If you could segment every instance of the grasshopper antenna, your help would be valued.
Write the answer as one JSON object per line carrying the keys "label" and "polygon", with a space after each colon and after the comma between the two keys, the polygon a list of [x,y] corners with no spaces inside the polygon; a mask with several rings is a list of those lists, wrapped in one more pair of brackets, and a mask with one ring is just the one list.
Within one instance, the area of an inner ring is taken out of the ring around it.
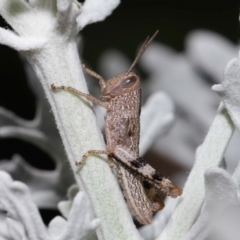
{"label": "grasshopper antenna", "polygon": [[150,39],[149,40],[149,36],[147,37],[139,51],[134,61],[131,66],[127,72],[127,74],[129,73],[138,61],[148,46],[151,42],[156,36],[158,34],[159,30],[158,29]]}

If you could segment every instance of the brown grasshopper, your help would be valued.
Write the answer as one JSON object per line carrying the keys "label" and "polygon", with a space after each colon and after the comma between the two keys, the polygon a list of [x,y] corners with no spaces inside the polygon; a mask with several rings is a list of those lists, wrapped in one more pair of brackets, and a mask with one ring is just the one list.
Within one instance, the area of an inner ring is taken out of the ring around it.
{"label": "brown grasshopper", "polygon": [[98,79],[101,89],[101,98],[106,101],[102,101],[89,94],[84,93],[68,86],[51,86],[53,90],[66,90],[70,92],[84,97],[90,101],[105,108],[107,111],[105,118],[106,150],[90,150],[82,156],[82,161],[75,164],[82,165],[89,155],[104,154],[108,155],[110,162],[116,167],[121,186],[127,203],[132,214],[139,223],[144,224],[149,224],[152,220],[153,212],[161,210],[164,206],[162,199],[163,194],[174,198],[182,194],[182,189],[178,186],[174,184],[168,179],[164,177],[139,156],[140,113],[141,109],[141,96],[140,79],[138,75],[131,71],[147,47],[159,31],[156,31],[154,35],[149,40],[148,36],[139,52],[129,70],[112,78],[106,82],[101,76],[86,67],[82,64],[83,70],[92,76]]}

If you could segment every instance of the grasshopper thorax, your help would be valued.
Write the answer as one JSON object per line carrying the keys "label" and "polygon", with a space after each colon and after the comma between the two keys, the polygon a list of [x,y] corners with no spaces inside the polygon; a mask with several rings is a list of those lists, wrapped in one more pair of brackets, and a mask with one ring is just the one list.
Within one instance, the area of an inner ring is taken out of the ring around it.
{"label": "grasshopper thorax", "polygon": [[140,87],[140,79],[138,75],[132,72],[126,73],[122,73],[112,78],[106,82],[106,85],[102,91],[102,98],[107,101],[110,101],[111,99],[124,94],[130,93],[139,89]]}

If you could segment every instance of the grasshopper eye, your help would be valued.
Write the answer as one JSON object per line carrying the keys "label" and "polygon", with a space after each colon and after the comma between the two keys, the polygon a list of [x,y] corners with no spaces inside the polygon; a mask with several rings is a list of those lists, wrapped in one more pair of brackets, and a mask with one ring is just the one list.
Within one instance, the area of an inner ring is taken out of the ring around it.
{"label": "grasshopper eye", "polygon": [[131,87],[137,82],[137,78],[134,76],[131,77],[126,79],[122,82],[120,86],[123,88],[127,88]]}

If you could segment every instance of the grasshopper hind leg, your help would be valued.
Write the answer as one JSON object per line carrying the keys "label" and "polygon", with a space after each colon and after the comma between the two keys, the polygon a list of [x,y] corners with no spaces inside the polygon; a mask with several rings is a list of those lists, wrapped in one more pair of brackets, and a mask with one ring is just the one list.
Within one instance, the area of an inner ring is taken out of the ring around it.
{"label": "grasshopper hind leg", "polygon": [[150,183],[147,181],[143,181],[143,184],[146,194],[151,202],[151,207],[153,212],[155,212],[159,211],[163,209],[165,205],[163,200],[162,199],[164,198],[164,194],[162,193],[158,190]]}

